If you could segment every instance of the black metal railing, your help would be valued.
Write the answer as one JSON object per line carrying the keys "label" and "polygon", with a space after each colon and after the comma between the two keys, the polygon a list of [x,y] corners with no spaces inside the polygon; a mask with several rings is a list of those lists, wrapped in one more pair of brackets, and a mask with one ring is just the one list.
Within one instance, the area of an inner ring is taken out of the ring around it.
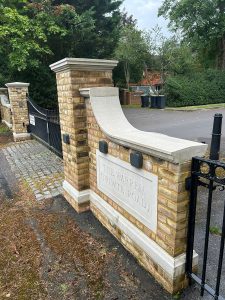
{"label": "black metal railing", "polygon": [[[223,216],[221,237],[218,264],[216,272],[216,284],[214,289],[206,283],[208,255],[209,249],[210,225],[212,212],[213,194],[216,189],[223,191],[225,188],[225,175],[219,173],[225,172],[225,163],[219,161],[220,147],[221,138],[222,118],[222,114],[216,114],[214,118],[214,122],[210,154],[209,159],[194,157],[192,160],[192,171],[190,180],[187,181],[187,186],[190,190],[189,222],[188,225],[187,253],[186,264],[186,271],[191,283],[192,280],[198,283],[201,287],[201,296],[203,296],[205,291],[206,291],[216,299],[225,300],[220,294],[221,279],[224,255],[225,229],[225,200],[224,203]],[[198,188],[200,185],[208,190],[207,201],[207,207],[205,231],[204,241],[203,262],[201,277],[193,273],[193,267],[192,263],[193,259],[194,242],[196,223],[196,216],[198,196]]]}
{"label": "black metal railing", "polygon": [[27,99],[30,122],[29,127],[29,131],[33,136],[41,141],[57,154],[62,157],[62,146],[61,133],[60,124],[59,113],[58,109],[54,109],[50,110],[50,109],[43,108],[38,105],[32,100],[29,98]]}

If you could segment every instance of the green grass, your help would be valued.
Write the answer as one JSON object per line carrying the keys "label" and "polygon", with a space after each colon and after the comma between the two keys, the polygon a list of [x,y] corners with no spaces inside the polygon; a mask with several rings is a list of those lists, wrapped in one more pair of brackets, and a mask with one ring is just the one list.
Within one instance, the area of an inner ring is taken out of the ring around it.
{"label": "green grass", "polygon": [[190,111],[202,109],[212,109],[225,108],[225,103],[220,103],[216,104],[212,104],[196,106],[192,106],[178,107],[168,107],[165,109],[170,110],[177,110],[177,111],[181,110]]}
{"label": "green grass", "polygon": [[210,226],[210,233],[214,235],[218,235],[221,236],[222,234],[221,230],[217,227],[216,226],[212,226],[211,228]]}
{"label": "green grass", "polygon": [[179,291],[178,294],[177,292],[174,296],[173,294],[173,299],[176,300],[180,300],[182,295],[181,294]]}
{"label": "green grass", "polygon": [[122,108],[140,108],[141,109],[142,108],[140,104],[132,104],[130,105],[122,105]]}
{"label": "green grass", "polygon": [[[181,111],[191,111],[207,109],[214,109],[225,108],[225,103],[219,103],[217,104],[211,104],[205,105],[193,106],[175,107],[166,107],[166,110]],[[129,108],[142,109],[146,109],[144,108],[142,108],[140,104],[133,104],[131,105],[122,105],[122,108]],[[151,108],[146,108],[148,109],[150,109]]]}
{"label": "green grass", "polygon": [[0,135],[2,133],[6,133],[10,132],[10,129],[4,124],[0,124]]}

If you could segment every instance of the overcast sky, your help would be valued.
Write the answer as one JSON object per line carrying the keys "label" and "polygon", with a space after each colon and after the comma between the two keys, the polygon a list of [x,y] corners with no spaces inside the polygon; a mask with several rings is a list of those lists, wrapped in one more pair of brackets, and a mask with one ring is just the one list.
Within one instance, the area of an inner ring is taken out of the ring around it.
{"label": "overcast sky", "polygon": [[140,29],[150,29],[154,27],[158,24],[159,26],[163,28],[163,30],[166,34],[170,34],[168,32],[167,26],[167,22],[166,20],[162,18],[158,18],[158,9],[161,5],[163,2],[163,0],[125,0],[123,4],[123,5],[128,13],[133,15],[135,19],[139,20],[138,21],[138,25]]}

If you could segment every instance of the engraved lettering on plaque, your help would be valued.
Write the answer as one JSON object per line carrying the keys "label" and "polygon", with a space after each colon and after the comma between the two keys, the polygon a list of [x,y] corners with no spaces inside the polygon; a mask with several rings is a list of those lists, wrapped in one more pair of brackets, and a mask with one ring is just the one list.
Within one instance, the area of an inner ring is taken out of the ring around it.
{"label": "engraved lettering on plaque", "polygon": [[158,182],[158,177],[152,173],[134,168],[130,164],[112,156],[103,154],[97,151],[97,179],[98,189],[114,201],[147,227],[156,233],[157,225],[157,204]]}

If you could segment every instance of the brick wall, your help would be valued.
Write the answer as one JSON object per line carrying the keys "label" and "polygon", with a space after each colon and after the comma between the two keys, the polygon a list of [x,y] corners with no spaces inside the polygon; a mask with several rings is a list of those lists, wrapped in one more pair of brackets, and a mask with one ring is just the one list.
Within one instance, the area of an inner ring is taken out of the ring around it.
{"label": "brick wall", "polygon": [[[97,185],[96,160],[96,151],[99,147],[99,141],[104,140],[108,142],[109,148],[109,154],[126,162],[130,162],[130,156],[131,150],[112,142],[106,137],[100,128],[97,123],[91,107],[90,100],[86,100],[87,114],[88,142],[90,149],[90,189],[100,196],[105,201],[154,241],[169,254],[174,257],[184,253],[186,249],[186,243],[189,194],[185,189],[185,179],[190,176],[190,166],[191,162],[179,165],[173,164],[163,160],[147,155],[143,155],[143,169],[158,176],[159,181],[158,190],[158,211],[157,234],[153,232],[112,200],[98,190]],[[175,283],[161,267],[153,262],[150,257],[147,257],[141,248],[128,238],[124,242],[121,231],[117,228],[113,228],[110,223],[95,206],[91,203],[91,209],[98,219],[114,234],[122,243],[139,261],[169,292],[173,293],[183,288],[186,283],[184,274],[177,278]]]}
{"label": "brick wall", "polygon": [[12,126],[12,121],[11,108],[8,97],[8,92],[7,88],[0,88],[0,117],[1,121],[7,125],[10,129]]}
{"label": "brick wall", "polygon": [[10,100],[12,115],[12,128],[13,132],[14,140],[17,141],[25,140],[30,138],[30,136],[27,131],[27,127],[29,124],[29,120],[27,103],[28,89],[29,84],[25,83],[9,83],[5,85],[8,87],[9,100]]}
{"label": "brick wall", "polygon": [[[79,192],[89,189],[89,149],[87,135],[88,135],[87,128],[86,109],[84,99],[80,94],[79,89],[82,88],[94,86],[112,86],[112,71],[97,71],[75,70],[66,70],[56,73],[58,97],[60,116],[60,122],[62,135],[65,134],[69,134],[70,138],[70,144],[63,143],[64,170],[66,181]],[[89,202],[78,204],[72,200],[68,192],[65,189],[64,194],[65,197],[77,211],[82,212],[89,209]]]}
{"label": "brick wall", "polygon": [[1,104],[0,102],[1,118],[2,122],[6,124],[10,129],[12,125],[12,119],[11,108],[7,107],[8,106],[1,105]]}
{"label": "brick wall", "polygon": [[[154,174],[158,178],[157,211],[157,230],[153,232],[130,213],[98,189],[97,185],[96,152],[99,148],[99,141],[104,140],[109,144],[108,154],[130,164],[130,157],[131,149],[120,145],[114,142],[105,135],[96,120],[87,91],[83,89],[81,97],[79,89],[112,85],[112,69],[118,63],[102,60],[72,59],[65,59],[50,66],[56,73],[62,135],[69,134],[70,138],[70,144],[63,143],[64,168],[65,172],[64,191],[65,198],[79,213],[90,209],[105,227],[135,256],[142,266],[152,274],[161,285],[171,293],[174,293],[186,286],[185,269],[185,257],[189,195],[185,188],[185,179],[190,176],[191,162],[177,164],[143,153],[143,169],[147,172]],[[114,216],[115,222],[110,218],[110,212]],[[196,256],[194,266],[196,265]]]}

